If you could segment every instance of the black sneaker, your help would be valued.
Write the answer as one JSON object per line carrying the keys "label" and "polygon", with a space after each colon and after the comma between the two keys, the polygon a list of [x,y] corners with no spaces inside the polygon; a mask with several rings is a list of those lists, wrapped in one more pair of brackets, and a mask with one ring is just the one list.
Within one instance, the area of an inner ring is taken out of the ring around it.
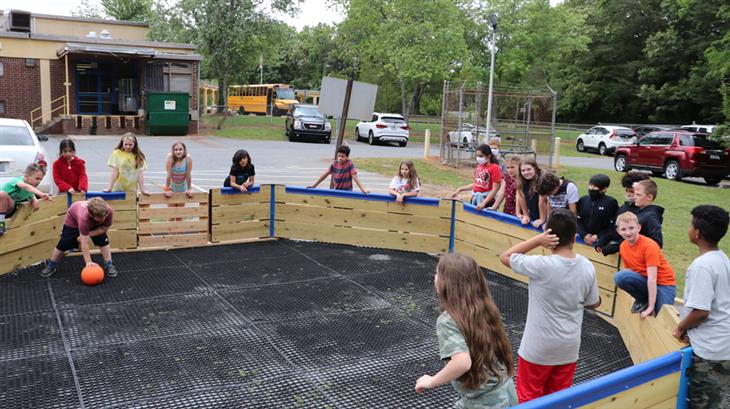
{"label": "black sneaker", "polygon": [[105,272],[108,277],[116,277],[118,274],[118,272],[116,268],[113,264],[110,264],[106,269],[106,271]]}
{"label": "black sneaker", "polygon": [[46,264],[40,273],[40,277],[47,278],[53,275],[57,270],[56,266],[52,267],[50,265]]}
{"label": "black sneaker", "polygon": [[645,310],[648,306],[648,303],[644,302],[635,301],[632,306],[631,311],[632,314],[636,314],[641,312]]}
{"label": "black sneaker", "polygon": [[5,222],[6,224],[5,220],[1,220],[3,221],[0,221],[0,236],[2,236],[6,231],[6,227]]}

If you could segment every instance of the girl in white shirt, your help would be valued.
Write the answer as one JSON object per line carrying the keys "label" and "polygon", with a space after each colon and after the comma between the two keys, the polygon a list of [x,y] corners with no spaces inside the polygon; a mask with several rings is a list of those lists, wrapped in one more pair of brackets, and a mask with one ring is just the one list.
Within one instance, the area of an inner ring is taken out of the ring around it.
{"label": "girl in white shirt", "polygon": [[403,203],[405,197],[417,196],[420,190],[420,183],[413,161],[408,160],[401,162],[398,174],[395,175],[389,186],[389,193],[397,198],[394,200],[398,203]]}

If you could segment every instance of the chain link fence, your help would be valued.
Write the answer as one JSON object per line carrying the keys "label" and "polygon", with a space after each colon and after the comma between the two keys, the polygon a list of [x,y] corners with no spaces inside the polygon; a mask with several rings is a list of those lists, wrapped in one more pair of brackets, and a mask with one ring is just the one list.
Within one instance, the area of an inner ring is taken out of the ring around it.
{"label": "chain link fence", "polygon": [[442,163],[456,167],[474,162],[476,145],[493,141],[499,141],[501,154],[537,155],[537,152],[545,152],[552,156],[555,133],[555,111],[557,95],[548,87],[534,89],[503,87],[495,87],[493,91],[491,121],[488,131],[487,122],[488,88],[481,83],[471,84],[445,81],[443,91],[440,140],[440,155]]}

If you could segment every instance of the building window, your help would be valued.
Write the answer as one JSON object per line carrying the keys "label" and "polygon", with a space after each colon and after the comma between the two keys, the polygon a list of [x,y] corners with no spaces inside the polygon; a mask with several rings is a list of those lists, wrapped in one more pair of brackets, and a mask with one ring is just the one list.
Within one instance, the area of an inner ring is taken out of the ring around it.
{"label": "building window", "polygon": [[0,76],[3,76],[4,74],[4,68],[3,63],[0,63]]}
{"label": "building window", "polygon": [[0,101],[0,114],[5,114],[5,101]]}
{"label": "building window", "polygon": [[25,66],[28,67],[35,67],[36,64],[36,60],[31,58],[26,58],[25,61]]}

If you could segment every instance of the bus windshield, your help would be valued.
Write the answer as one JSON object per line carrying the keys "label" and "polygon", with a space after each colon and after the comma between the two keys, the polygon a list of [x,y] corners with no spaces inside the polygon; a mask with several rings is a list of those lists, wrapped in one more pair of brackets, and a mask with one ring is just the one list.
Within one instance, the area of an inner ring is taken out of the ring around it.
{"label": "bus windshield", "polygon": [[278,88],[276,92],[276,95],[277,99],[295,99],[294,89],[290,88]]}

